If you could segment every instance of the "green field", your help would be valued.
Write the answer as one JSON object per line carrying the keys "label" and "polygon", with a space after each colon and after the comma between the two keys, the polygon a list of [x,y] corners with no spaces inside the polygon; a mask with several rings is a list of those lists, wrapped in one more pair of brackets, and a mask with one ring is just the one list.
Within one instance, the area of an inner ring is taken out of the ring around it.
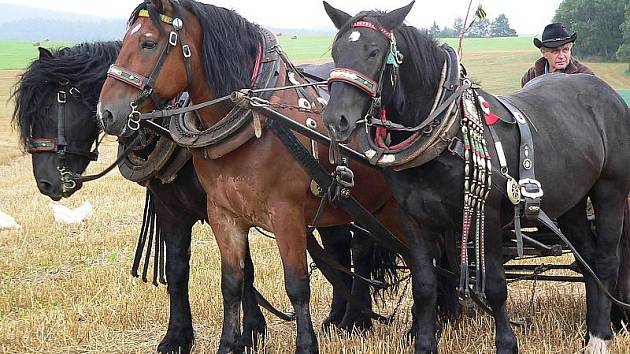
{"label": "green field", "polygon": [[[470,77],[481,84],[484,88],[494,93],[501,94],[517,90],[520,86],[520,77],[540,55],[532,43],[532,38],[525,37],[515,38],[473,38],[465,40],[463,46],[463,58],[462,63],[466,67]],[[301,36],[283,35],[278,38],[281,45],[291,59],[296,63],[319,63],[330,61],[330,48],[334,36]],[[0,41],[3,50],[0,54],[0,70],[13,69],[24,69],[37,55],[37,47],[30,42],[22,41]],[[627,63],[595,63],[587,62],[593,69],[597,75],[606,81],[613,87],[619,90],[630,89],[630,76],[626,75]],[[72,42],[43,42],[44,47],[58,47],[72,44]],[[439,42],[445,42],[454,47],[458,44],[456,39],[444,39]],[[630,100],[627,93],[625,99]]]}
{"label": "green field", "polygon": [[[0,70],[15,69],[23,69],[27,67],[30,62],[38,57],[38,47],[37,43],[28,41],[0,41],[0,45],[3,49],[0,53]],[[77,42],[63,41],[48,41],[40,43],[40,46],[48,48],[54,48],[66,46],[73,44]]]}

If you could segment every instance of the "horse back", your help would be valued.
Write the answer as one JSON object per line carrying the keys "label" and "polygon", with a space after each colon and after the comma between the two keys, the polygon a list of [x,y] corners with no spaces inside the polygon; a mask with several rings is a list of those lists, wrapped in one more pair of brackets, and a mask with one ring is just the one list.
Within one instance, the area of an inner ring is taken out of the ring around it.
{"label": "horse back", "polygon": [[[536,176],[543,185],[547,201],[555,199],[562,200],[562,195],[576,195],[576,199],[585,196],[596,182],[603,177],[620,180],[620,185],[630,185],[630,112],[625,102],[609,85],[595,76],[583,74],[551,74],[532,81],[522,89],[505,97],[525,114],[529,121],[533,136]],[[503,123],[495,126],[505,149],[512,173],[518,175],[519,149],[520,138],[516,125]],[[571,206],[572,198],[565,198],[562,203],[548,205],[552,209],[561,210]],[[500,107],[497,114],[504,116],[510,115],[504,108]]]}

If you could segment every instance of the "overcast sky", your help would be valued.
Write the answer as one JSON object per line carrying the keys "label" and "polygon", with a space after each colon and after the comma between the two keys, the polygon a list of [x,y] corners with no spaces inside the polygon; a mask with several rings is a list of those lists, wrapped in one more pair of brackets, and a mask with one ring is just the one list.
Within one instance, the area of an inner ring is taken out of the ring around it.
{"label": "overcast sky", "polygon": [[[249,20],[264,26],[280,28],[312,28],[333,27],[323,9],[322,2],[318,0],[206,0],[204,2],[233,9]],[[506,14],[512,27],[521,35],[538,35],[551,20],[561,0],[481,0],[490,19],[502,13]],[[128,0],[0,0],[0,3],[9,3],[53,10],[75,12],[107,17],[127,18],[139,1]],[[451,27],[456,16],[464,17],[469,0],[418,0],[407,19],[407,23],[419,27],[427,28],[435,21],[442,27],[446,25]],[[391,10],[406,5],[410,0],[329,0],[330,4],[353,15],[362,10],[369,9]],[[474,9],[479,4],[479,0],[473,0]]]}

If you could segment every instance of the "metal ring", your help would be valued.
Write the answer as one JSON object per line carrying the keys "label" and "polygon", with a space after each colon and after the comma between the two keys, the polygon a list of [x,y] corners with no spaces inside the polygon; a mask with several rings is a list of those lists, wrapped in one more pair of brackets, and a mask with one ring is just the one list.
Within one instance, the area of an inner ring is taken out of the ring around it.
{"label": "metal ring", "polygon": [[305,123],[306,126],[311,129],[316,129],[317,127],[317,122],[313,119],[308,117]]}

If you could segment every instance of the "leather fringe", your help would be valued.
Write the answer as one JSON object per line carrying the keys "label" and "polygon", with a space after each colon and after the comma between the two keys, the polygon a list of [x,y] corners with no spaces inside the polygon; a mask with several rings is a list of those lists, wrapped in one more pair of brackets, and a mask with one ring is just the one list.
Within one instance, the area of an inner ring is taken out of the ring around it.
{"label": "leather fringe", "polygon": [[152,254],[153,252],[153,275],[152,284],[156,286],[167,283],[165,276],[165,241],[162,237],[152,193],[147,188],[142,225],[136,248],[134,260],[131,271],[132,277],[139,277],[138,271],[144,254],[144,261],[142,275],[142,281],[146,283],[149,281],[147,277]]}

